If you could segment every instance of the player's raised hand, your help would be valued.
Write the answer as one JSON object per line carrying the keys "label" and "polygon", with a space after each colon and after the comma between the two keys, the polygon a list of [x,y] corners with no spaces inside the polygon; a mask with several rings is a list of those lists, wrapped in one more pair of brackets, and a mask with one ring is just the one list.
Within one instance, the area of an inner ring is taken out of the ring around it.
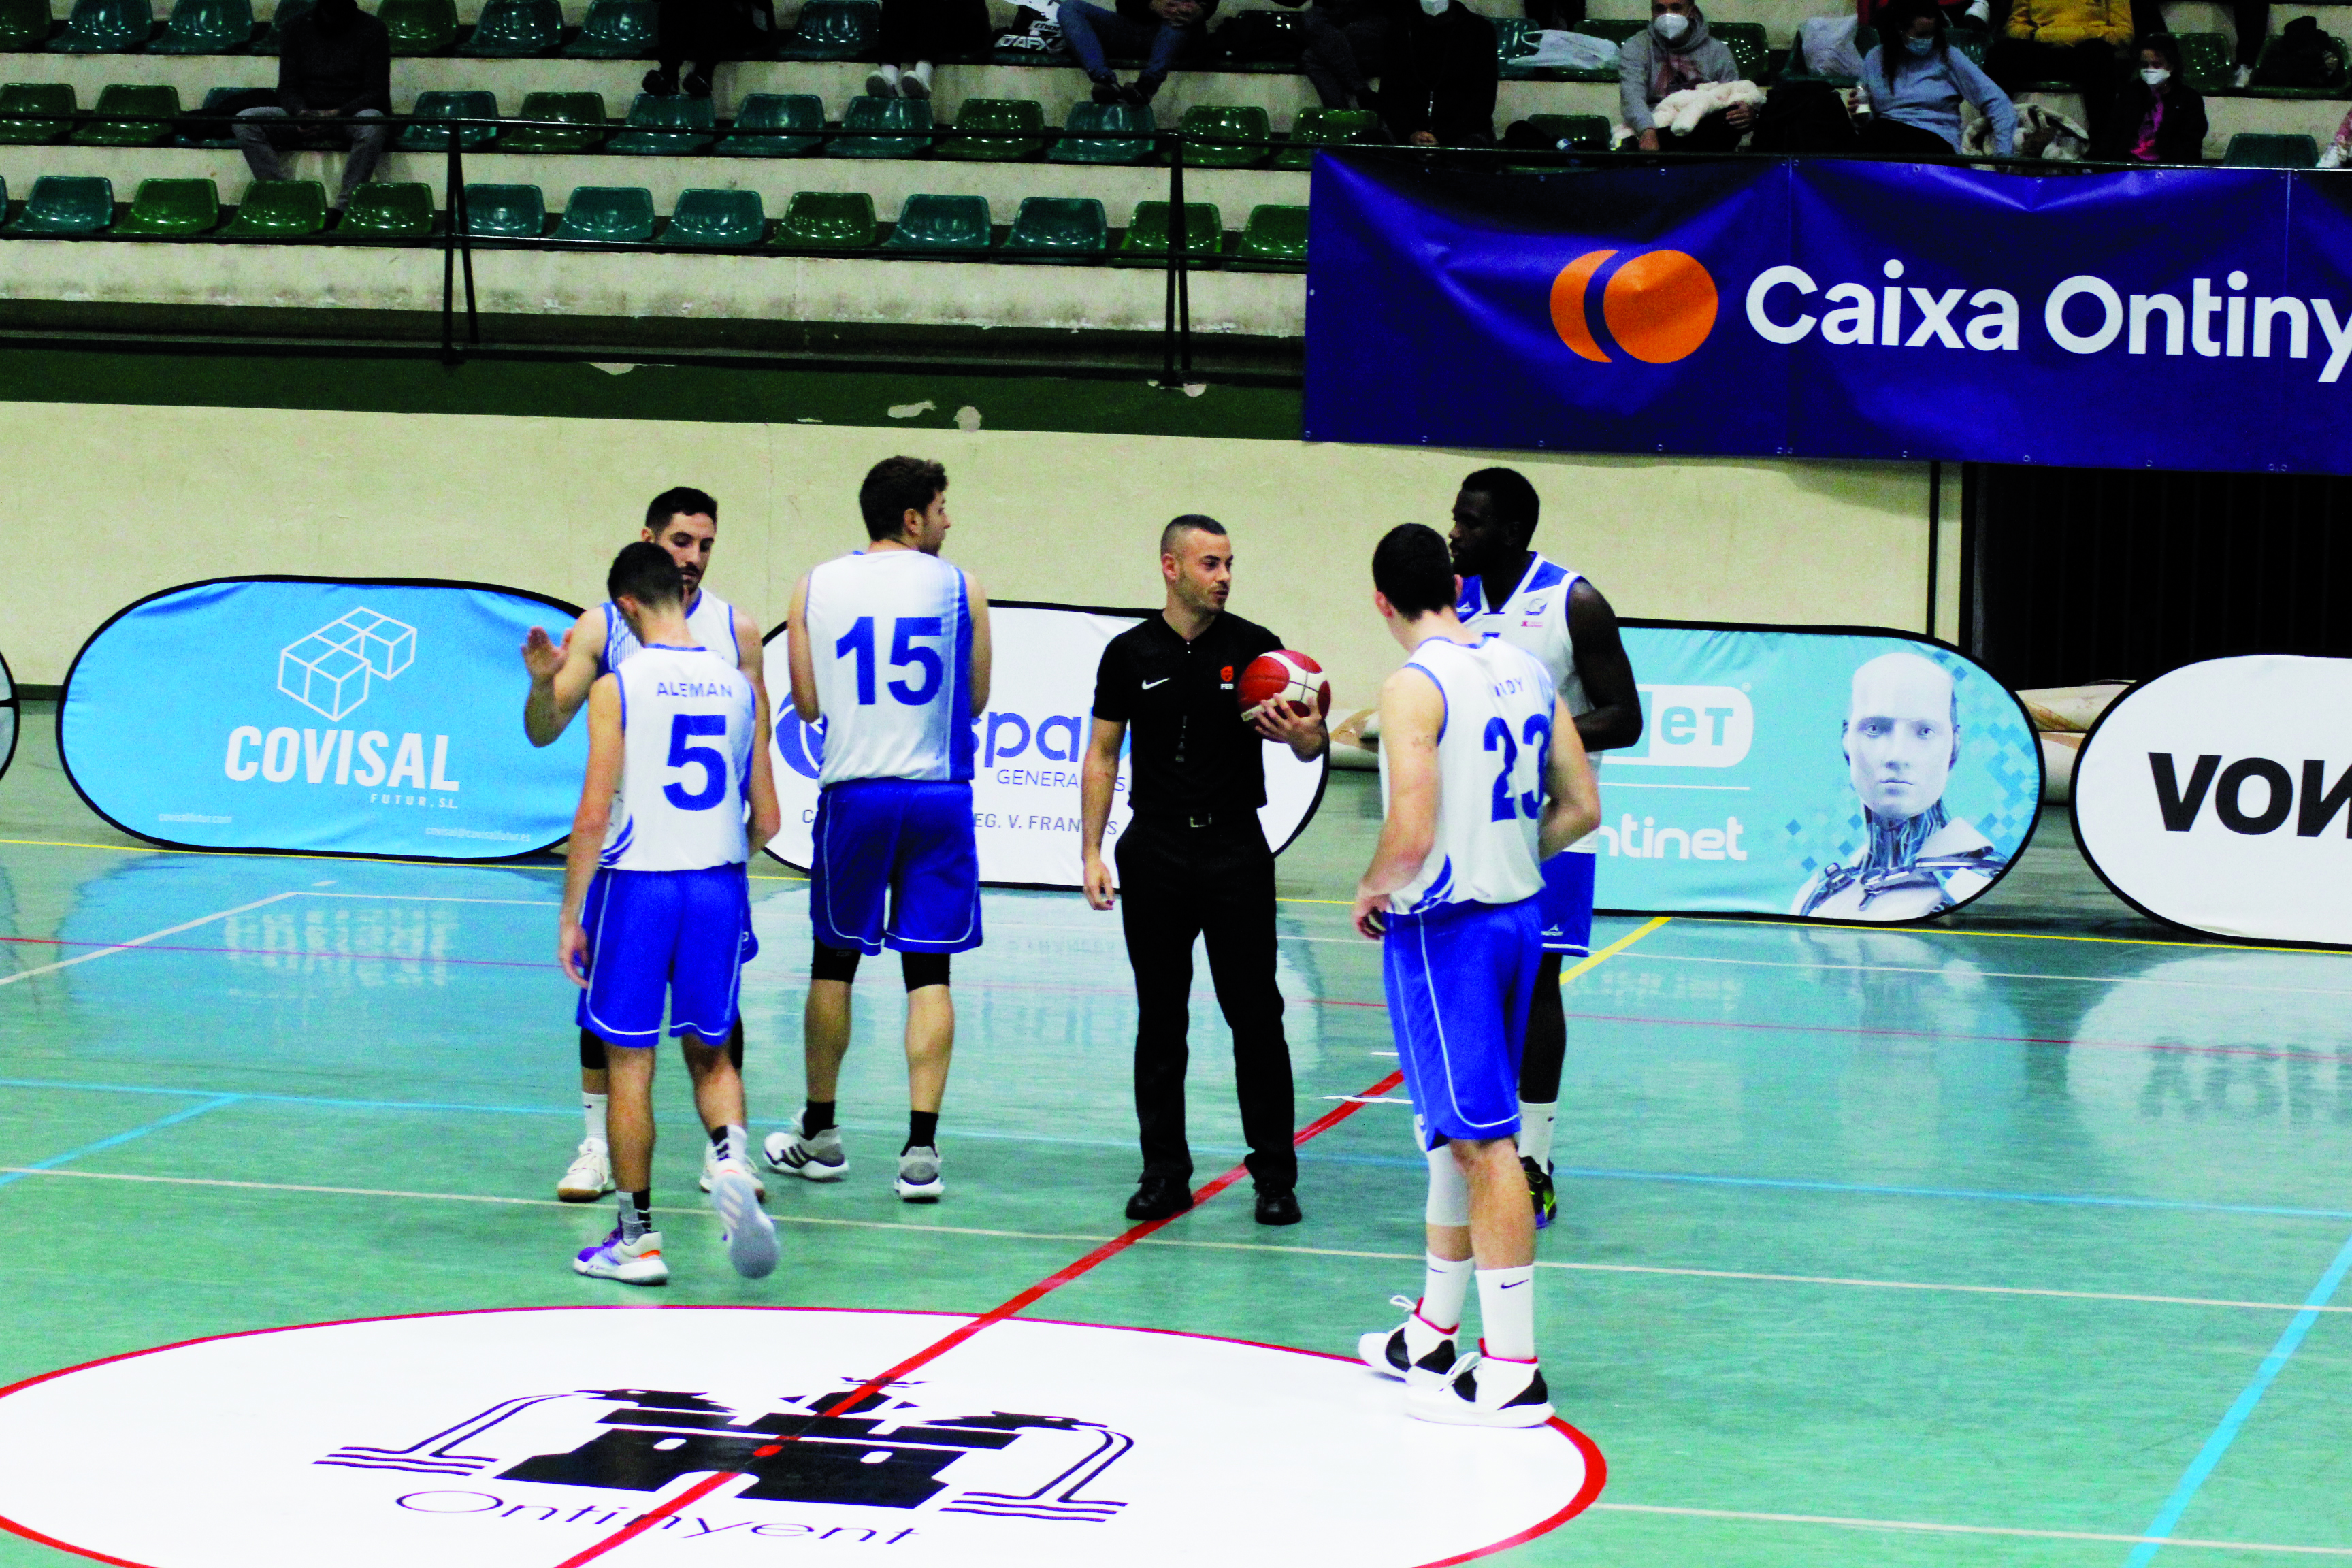
{"label": "player's raised hand", "polygon": [[1099,855],[1090,855],[1087,859],[1084,873],[1084,890],[1090,907],[1097,910],[1109,910],[1114,907],[1115,896],[1110,869]]}
{"label": "player's raised hand", "polygon": [[585,967],[589,958],[588,945],[583,928],[577,921],[567,920],[561,924],[559,941],[559,963],[567,975],[576,985],[584,990],[588,984]]}
{"label": "player's raised hand", "polygon": [[533,626],[529,630],[520,650],[527,670],[535,681],[550,680],[561,670],[564,657],[563,647],[553,640],[542,627]]}
{"label": "player's raised hand", "polygon": [[1360,890],[1354,901],[1350,917],[1351,922],[1360,934],[1370,940],[1380,941],[1384,934],[1386,918],[1391,908],[1390,896],[1385,893],[1367,893]]}

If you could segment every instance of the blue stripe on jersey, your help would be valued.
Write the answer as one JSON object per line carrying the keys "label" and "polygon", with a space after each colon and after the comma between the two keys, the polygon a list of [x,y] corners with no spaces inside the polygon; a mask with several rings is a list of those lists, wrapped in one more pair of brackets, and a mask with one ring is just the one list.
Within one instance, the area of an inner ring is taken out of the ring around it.
{"label": "blue stripe on jersey", "polygon": [[608,600],[601,605],[605,620],[605,636],[603,649],[598,655],[599,675],[610,673],[615,667],[613,656],[616,614],[614,605]]}
{"label": "blue stripe on jersey", "polygon": [[1558,564],[1539,557],[1534,571],[1518,590],[1523,593],[1538,591],[1553,586],[1565,579],[1568,574],[1565,569]]}
{"label": "blue stripe on jersey", "polygon": [[968,580],[959,569],[956,579],[956,635],[952,679],[946,719],[949,730],[949,782],[969,782],[974,777],[975,717],[971,711],[971,669],[973,630]]}

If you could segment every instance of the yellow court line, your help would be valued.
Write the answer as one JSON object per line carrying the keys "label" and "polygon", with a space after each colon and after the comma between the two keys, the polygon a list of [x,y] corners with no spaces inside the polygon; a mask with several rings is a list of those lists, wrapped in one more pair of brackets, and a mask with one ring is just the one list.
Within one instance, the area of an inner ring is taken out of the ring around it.
{"label": "yellow court line", "polygon": [[1653,918],[1633,931],[1585,958],[1561,973],[1560,981],[1564,984],[1592,969],[1670,923],[1671,917],[1658,916]]}
{"label": "yellow court line", "polygon": [[2352,1547],[2298,1545],[2222,1540],[1959,1524],[1605,1502],[1594,1502],[1591,1510],[1721,1520],[1824,1526],[1846,1529],[2137,1544],[2352,1558]]}

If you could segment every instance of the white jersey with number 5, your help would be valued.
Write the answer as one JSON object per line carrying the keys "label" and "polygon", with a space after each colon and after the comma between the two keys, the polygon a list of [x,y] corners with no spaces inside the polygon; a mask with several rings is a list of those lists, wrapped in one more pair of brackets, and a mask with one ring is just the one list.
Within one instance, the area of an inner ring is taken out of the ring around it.
{"label": "white jersey with number 5", "polygon": [[[1474,646],[1433,637],[1416,647],[1407,665],[1434,681],[1445,705],[1437,747],[1438,800],[1434,840],[1420,874],[1391,897],[1393,908],[1414,914],[1451,903],[1509,904],[1533,898],[1542,889],[1537,841],[1556,700],[1551,676],[1536,656],[1489,635]],[[1388,754],[1381,756],[1384,803],[1388,794]]]}
{"label": "white jersey with number 5", "polygon": [[747,861],[745,808],[756,723],[756,700],[751,681],[737,668],[705,649],[656,644],[640,648],[613,673],[621,686],[624,766],[600,864],[619,870],[673,871],[700,869]]}
{"label": "white jersey with number 5", "polygon": [[857,552],[819,565],[810,574],[804,613],[824,727],[819,785],[867,778],[968,782],[972,776],[973,731],[970,691],[972,628],[968,589],[962,572],[936,557],[912,549]]}

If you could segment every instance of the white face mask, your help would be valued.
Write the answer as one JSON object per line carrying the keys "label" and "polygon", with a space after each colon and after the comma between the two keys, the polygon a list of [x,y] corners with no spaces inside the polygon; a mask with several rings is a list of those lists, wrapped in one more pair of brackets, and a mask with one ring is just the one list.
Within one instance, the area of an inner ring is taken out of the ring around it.
{"label": "white face mask", "polygon": [[1418,0],[1424,14],[1432,17],[1442,16],[1450,7],[1453,0]]}
{"label": "white face mask", "polygon": [[1672,43],[1682,37],[1688,31],[1689,20],[1680,14],[1667,13],[1655,17],[1652,25],[1657,36],[1665,42]]}
{"label": "white face mask", "polygon": [[2151,89],[2158,88],[2169,79],[2170,73],[2168,68],[2142,68],[2139,73],[2141,79]]}

